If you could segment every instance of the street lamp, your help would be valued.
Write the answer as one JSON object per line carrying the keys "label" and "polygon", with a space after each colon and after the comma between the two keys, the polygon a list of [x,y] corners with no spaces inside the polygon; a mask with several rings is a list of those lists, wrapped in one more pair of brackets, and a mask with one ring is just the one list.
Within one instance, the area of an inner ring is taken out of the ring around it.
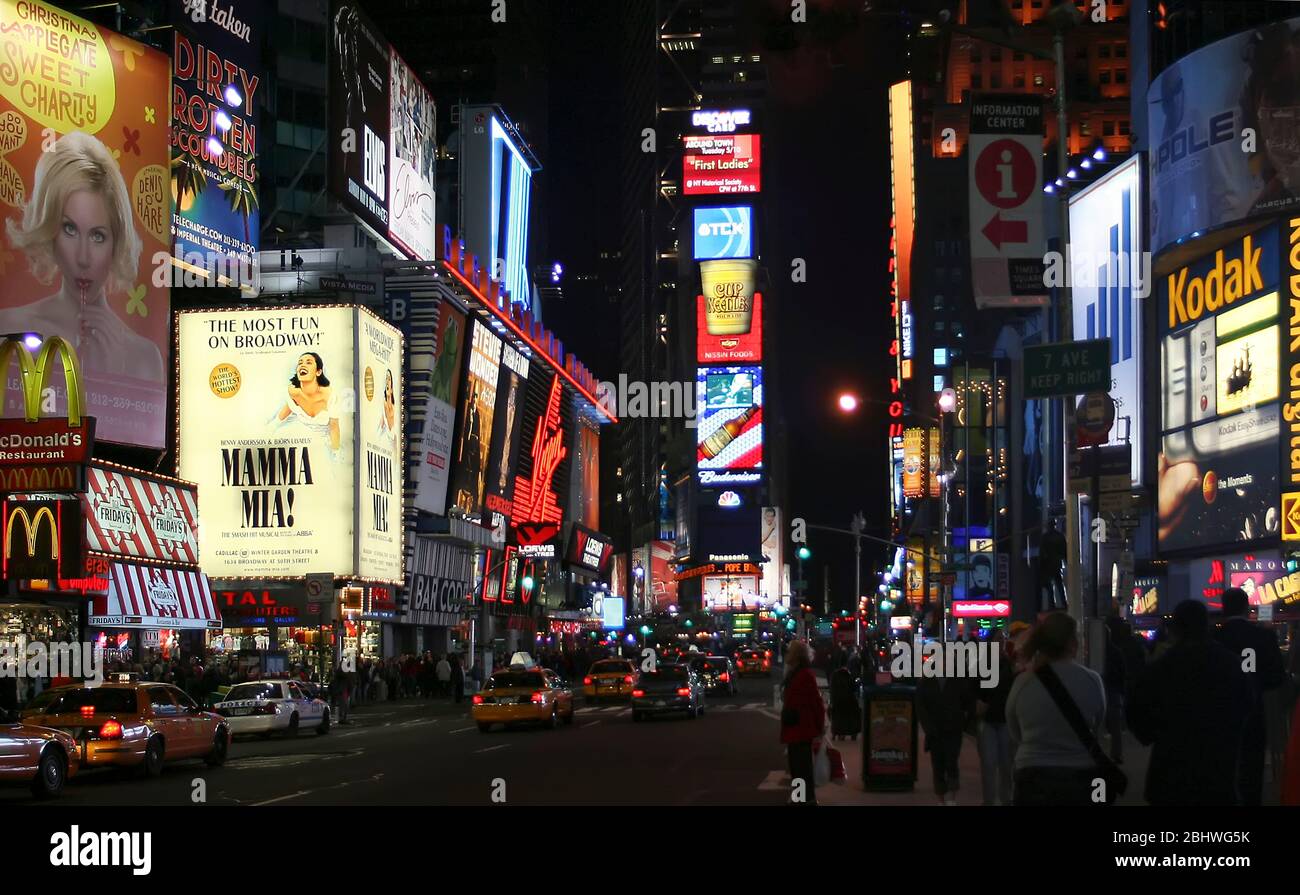
{"label": "street lamp", "polygon": [[838,399],[838,406],[842,412],[849,413],[856,411],[859,405],[859,400],[855,395],[846,392],[841,394]]}

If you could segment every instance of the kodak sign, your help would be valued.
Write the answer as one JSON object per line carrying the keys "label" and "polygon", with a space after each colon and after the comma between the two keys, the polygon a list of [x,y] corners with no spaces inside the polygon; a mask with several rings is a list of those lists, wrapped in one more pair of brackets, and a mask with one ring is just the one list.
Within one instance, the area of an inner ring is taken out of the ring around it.
{"label": "kodak sign", "polygon": [[1300,216],[1287,220],[1286,243],[1283,247],[1286,257],[1284,294],[1286,298],[1283,314],[1284,326],[1281,339],[1282,402],[1281,409],[1284,427],[1280,457],[1281,489],[1282,539],[1286,541],[1300,541],[1300,460]]}
{"label": "kodak sign", "polygon": [[1212,315],[1240,300],[1258,294],[1274,282],[1275,264],[1268,263],[1273,257],[1273,242],[1259,233],[1246,235],[1240,242],[1218,250],[1211,261],[1203,259],[1167,275],[1168,325],[1170,330],[1198,321],[1207,314]]}

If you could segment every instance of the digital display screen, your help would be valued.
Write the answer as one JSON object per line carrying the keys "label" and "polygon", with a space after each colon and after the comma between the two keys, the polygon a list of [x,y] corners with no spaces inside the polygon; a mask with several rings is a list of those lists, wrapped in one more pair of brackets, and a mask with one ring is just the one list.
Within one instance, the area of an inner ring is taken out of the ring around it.
{"label": "digital display screen", "polygon": [[697,468],[701,484],[716,485],[751,484],[759,480],[762,463],[762,368],[755,366],[739,367],[699,368],[697,372]]}

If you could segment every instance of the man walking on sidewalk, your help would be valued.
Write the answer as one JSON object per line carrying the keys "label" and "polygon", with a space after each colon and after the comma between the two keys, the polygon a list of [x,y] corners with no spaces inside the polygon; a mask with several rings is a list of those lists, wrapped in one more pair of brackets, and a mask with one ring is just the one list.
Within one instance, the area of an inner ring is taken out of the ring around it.
{"label": "man walking on sidewalk", "polygon": [[436,672],[438,685],[439,695],[446,697],[450,695],[449,691],[452,675],[451,666],[445,654],[438,661],[436,667]]}

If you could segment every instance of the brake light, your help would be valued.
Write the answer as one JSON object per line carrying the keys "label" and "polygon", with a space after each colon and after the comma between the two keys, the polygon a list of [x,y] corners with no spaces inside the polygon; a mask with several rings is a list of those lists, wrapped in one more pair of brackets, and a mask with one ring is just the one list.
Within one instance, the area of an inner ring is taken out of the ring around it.
{"label": "brake light", "polygon": [[83,705],[81,708],[81,717],[86,718],[94,717],[95,712],[95,707],[92,705]]}
{"label": "brake light", "polygon": [[104,723],[99,732],[100,739],[118,739],[122,737],[123,733],[122,725],[117,720],[109,720]]}
{"label": "brake light", "polygon": [[479,694],[474,694],[472,698],[473,705],[482,705],[484,702],[484,697]]}
{"label": "brake light", "polygon": [[634,679],[632,675],[627,675],[624,679],[624,683],[628,684],[632,684]]}
{"label": "brake light", "polygon": [[718,677],[721,682],[729,682],[729,673],[724,672]]}
{"label": "brake light", "polygon": [[687,687],[678,688],[676,692],[678,696],[689,697],[691,694],[691,690]]}
{"label": "brake light", "polygon": [[592,685],[594,679],[590,676],[586,676],[584,679],[584,685]]}
{"label": "brake light", "polygon": [[632,694],[633,698],[643,698],[645,695],[645,690],[637,688],[639,689],[633,689]]}
{"label": "brake light", "polygon": [[544,692],[538,691],[531,694],[531,702],[534,704],[540,705],[544,703]]}
{"label": "brake light", "polygon": [[765,659],[762,666],[766,669],[770,668],[770,661]]}

